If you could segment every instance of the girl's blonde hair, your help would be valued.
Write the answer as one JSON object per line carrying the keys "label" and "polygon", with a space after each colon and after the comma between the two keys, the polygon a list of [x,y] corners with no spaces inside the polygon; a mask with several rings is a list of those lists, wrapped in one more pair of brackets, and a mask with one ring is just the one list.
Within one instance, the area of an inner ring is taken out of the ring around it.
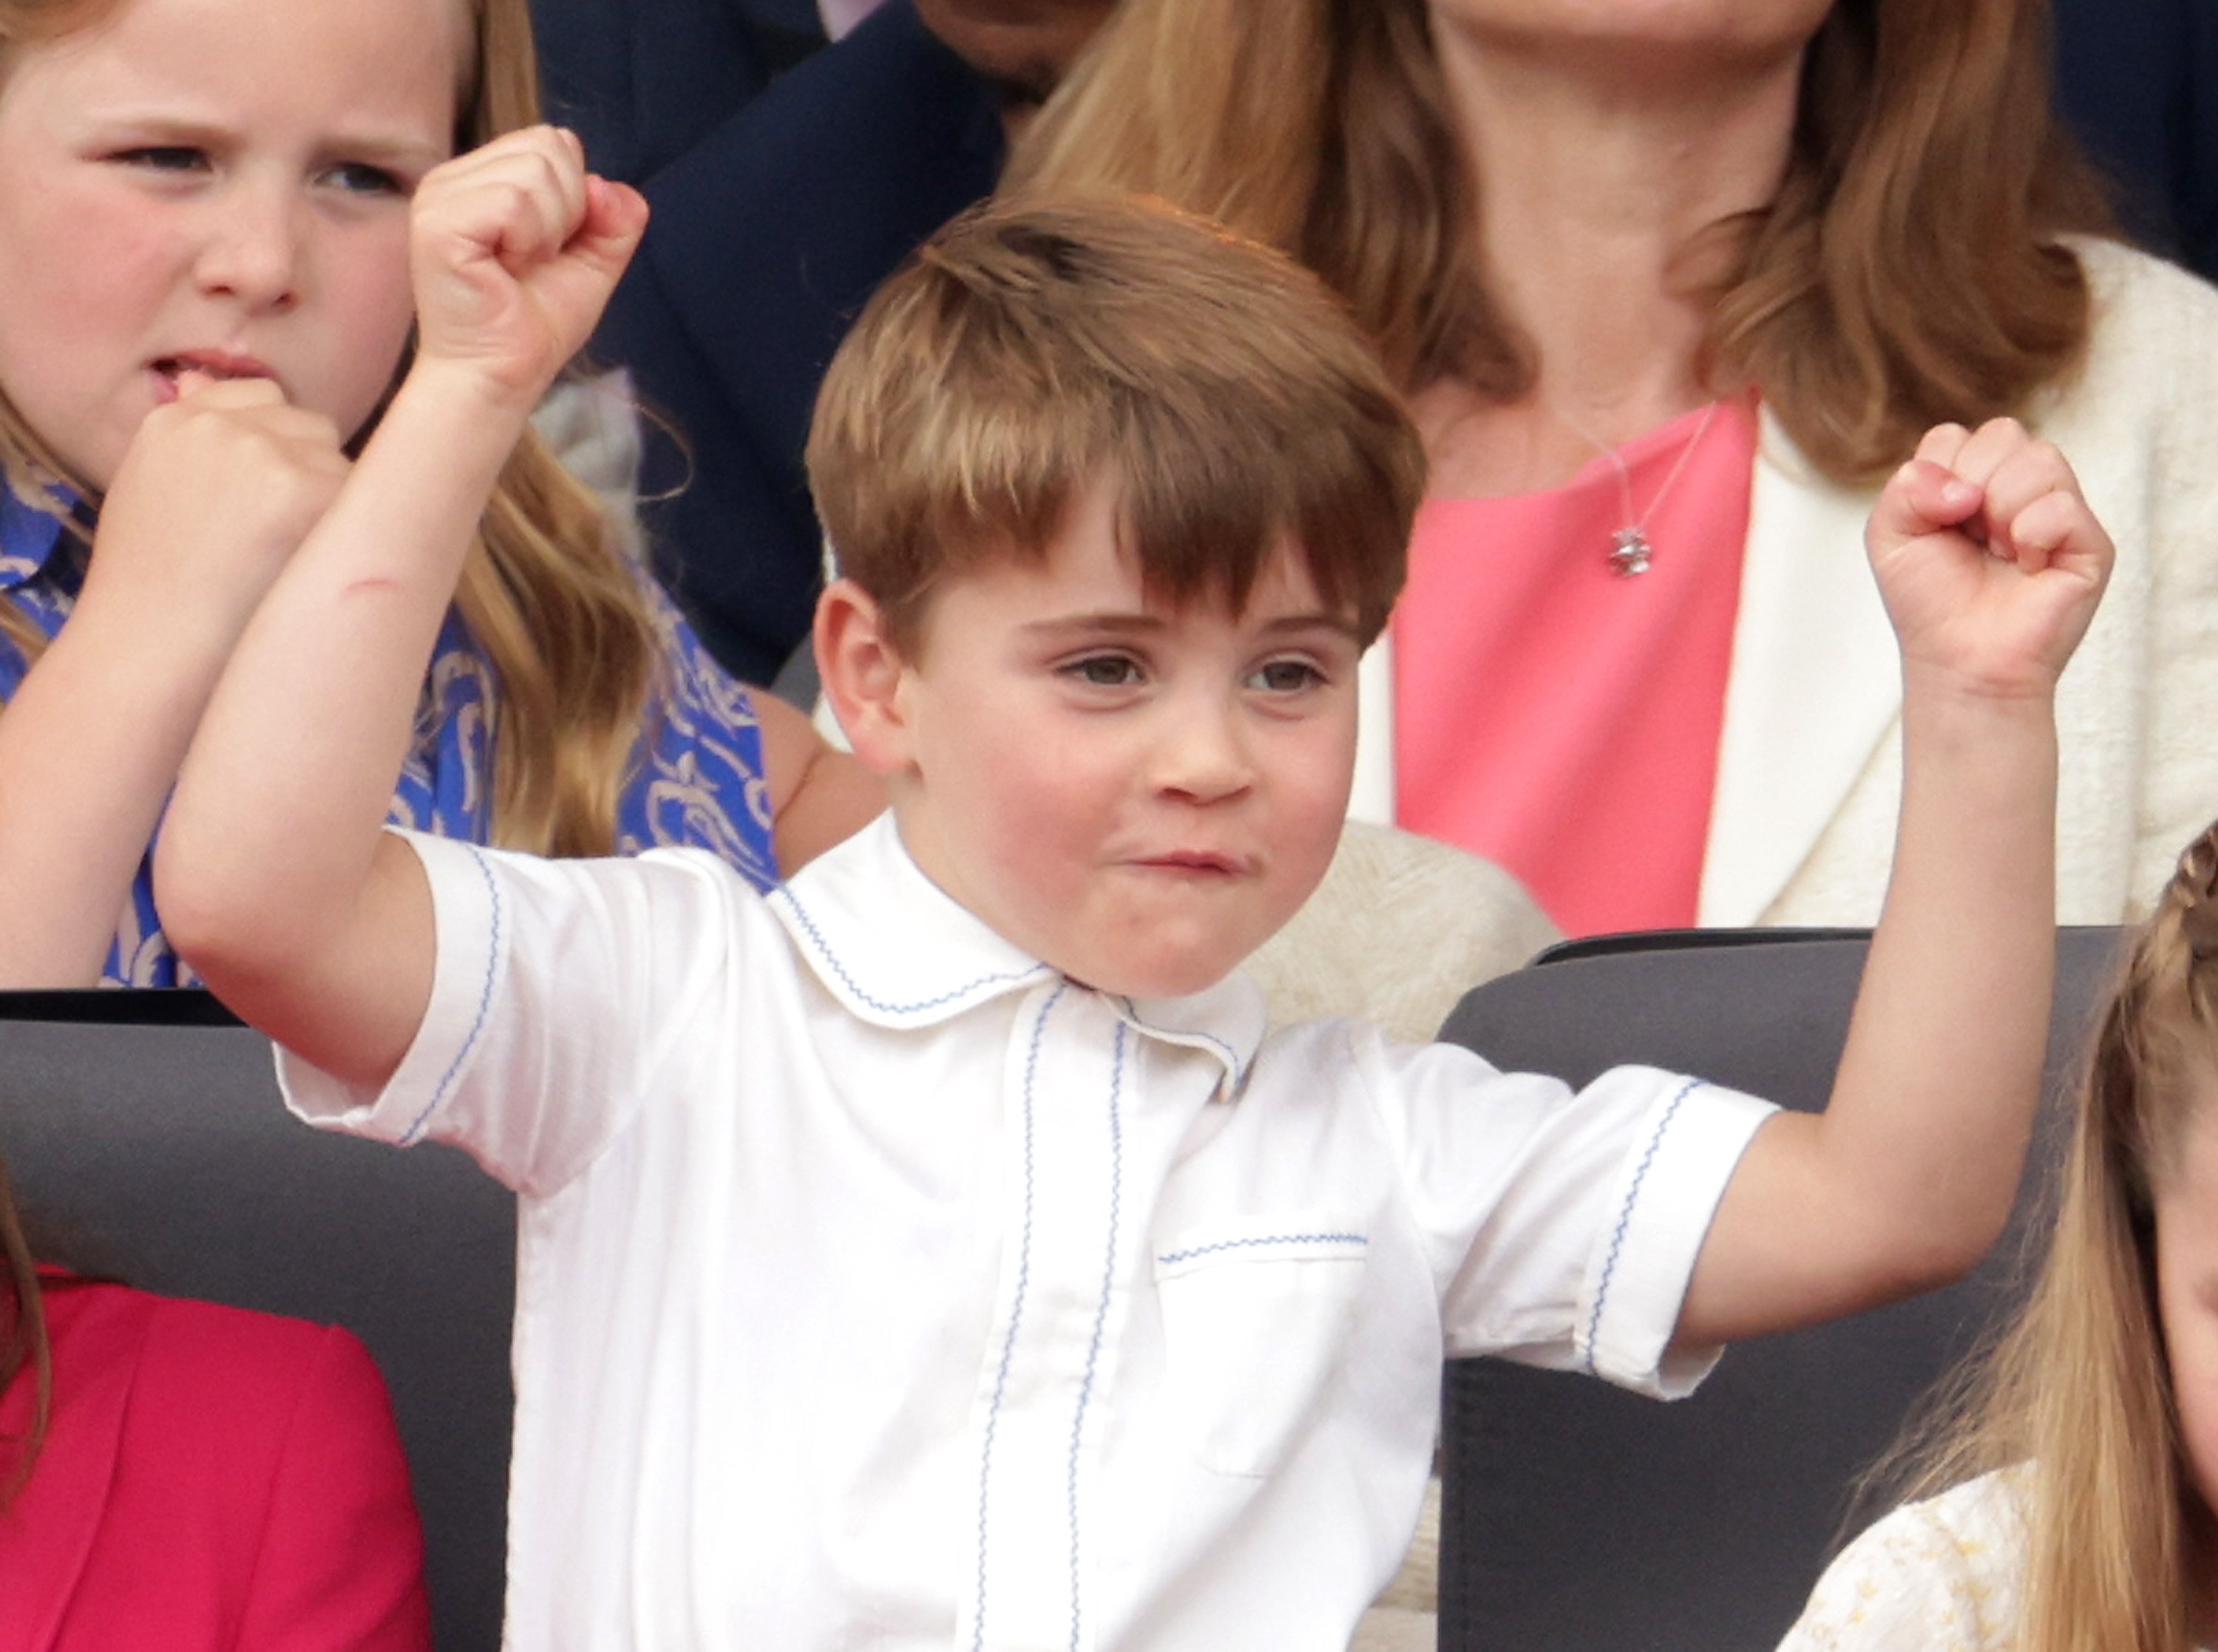
{"label": "girl's blonde hair", "polygon": [[2218,823],[2186,850],[2153,917],[2137,935],[2099,1024],[2059,1196],[2060,1208],[2046,1260],[2026,1309],[1994,1349],[1952,1389],[1927,1432],[1932,1443],[1911,1451],[1914,1495],[2018,1463],[2028,1544],[2019,1652],[2190,1652],[2187,1531],[2198,1497],[2181,1452],[2156,1291],[2153,1185],[2177,1169],[2189,1129],[2211,1125],[2197,1117],[2200,1095],[2218,1074]]}
{"label": "girl's blonde hair", "polygon": [[[456,609],[490,665],[493,727],[492,841],[500,845],[558,856],[607,853],[614,849],[617,805],[653,688],[660,650],[639,576],[617,547],[599,503],[528,430],[502,471],[457,591]],[[468,8],[473,48],[456,99],[455,153],[538,120],[536,63],[525,0],[459,0]],[[9,52],[92,25],[127,0],[0,0],[0,77]],[[85,495],[0,393],[0,463],[19,498],[40,503],[54,481]],[[32,661],[44,647],[41,634],[15,603],[0,601],[0,634]]]}
{"label": "girl's blonde hair", "polygon": [[[1714,382],[1753,384],[1809,459],[1837,480],[1875,480],[1899,462],[1930,424],[2008,411],[2078,363],[2089,331],[2091,300],[2079,261],[2058,237],[2109,224],[2093,176],[2054,127],[2048,111],[2046,0],[1838,0],[1806,52],[1789,170],[1772,207],[1735,226],[1738,266],[1717,291],[1704,368]],[[1451,378],[1504,402],[1529,391],[1536,373],[1529,348],[1491,297],[1478,239],[1477,196],[1452,120],[1423,0],[1127,0],[1020,141],[1005,187],[1119,189],[1160,195],[1297,254],[1347,298],[1408,390]]]}

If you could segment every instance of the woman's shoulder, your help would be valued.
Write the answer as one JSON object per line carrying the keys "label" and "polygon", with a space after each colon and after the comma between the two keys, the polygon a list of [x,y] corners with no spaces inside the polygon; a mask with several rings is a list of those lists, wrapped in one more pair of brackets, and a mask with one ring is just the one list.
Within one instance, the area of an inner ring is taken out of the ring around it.
{"label": "woman's shoulder", "polygon": [[2089,282],[2095,313],[2088,348],[2088,379],[2097,386],[2109,381],[2131,382],[2143,388],[2160,373],[2170,378],[2184,367],[2201,376],[2218,357],[2218,287],[2177,264],[2115,240],[2085,237],[2070,244]]}
{"label": "woman's shoulder", "polygon": [[2208,454],[2218,439],[2218,400],[2209,391],[2218,374],[2218,288],[2184,269],[2115,241],[2087,238],[2071,244],[2089,281],[2094,309],[2092,325],[2079,367],[2033,399],[2028,418],[2068,455],[2122,545],[2128,534],[2155,539],[2159,552],[2184,535],[2203,544],[2218,495]]}
{"label": "woman's shoulder", "polygon": [[2104,237],[2076,237],[2067,243],[2086,273],[2098,302],[2170,306],[2208,312],[2218,308],[2218,287],[2186,268],[2124,242]]}
{"label": "woman's shoulder", "polygon": [[1930,1498],[1899,1507],[1868,1528],[1828,1567],[1779,1652],[1919,1652],[1919,1649],[2000,1649],[2010,1643],[2016,1613],[2023,1540],[2017,1469],[1976,1477]]}
{"label": "woman's shoulder", "polygon": [[70,1278],[41,1274],[53,1356],[53,1407],[45,1445],[0,1542],[3,1562],[32,1581],[40,1610],[84,1620],[84,1644],[215,1645],[213,1630],[227,1626],[231,1644],[400,1649],[418,1652],[429,1643],[420,1535],[405,1459],[383,1384],[366,1350],[349,1332],[296,1319]]}
{"label": "woman's shoulder", "polygon": [[200,1300],[163,1296],[125,1285],[41,1271],[43,1295],[59,1391],[121,1361],[130,1363],[133,1406],[192,1407],[212,1426],[226,1419],[245,1432],[279,1431],[286,1420],[279,1403],[307,1394],[349,1409],[368,1403],[389,1427],[389,1412],[375,1365],[359,1341],[346,1330],[291,1317]]}

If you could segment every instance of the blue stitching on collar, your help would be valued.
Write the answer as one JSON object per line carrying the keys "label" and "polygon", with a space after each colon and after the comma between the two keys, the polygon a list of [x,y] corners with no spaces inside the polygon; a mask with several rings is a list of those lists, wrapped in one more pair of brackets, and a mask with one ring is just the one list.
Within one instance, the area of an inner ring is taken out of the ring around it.
{"label": "blue stitching on collar", "polygon": [[1237,1049],[1227,1041],[1201,1029],[1171,1029],[1152,1024],[1140,1016],[1133,999],[1125,996],[1118,1000],[1130,1021],[1140,1029],[1171,1042],[1194,1039],[1206,1043],[1222,1056],[1230,1069],[1236,1086],[1245,1080],[1245,1065]]}
{"label": "blue stitching on collar", "polygon": [[1058,985],[1042,1006],[1036,1019],[1027,1057],[1023,1093],[1024,1195],[1017,1278],[1010,1320],[997,1371],[982,1447],[978,1524],[978,1554],[973,1652],[982,1652],[988,1567],[988,1507],[993,1445],[1014,1345],[1021,1322],[1028,1280],[1033,1208],[1033,1148],[1034,1086],[1038,1055],[1046,1021],[1069,987],[1067,981]]}
{"label": "blue stitching on collar", "polygon": [[1705,1082],[1700,1080],[1688,1080],[1676,1093],[1660,1117],[1645,1148],[1616,1222],[1586,1329],[1582,1364],[1589,1374],[1599,1374],[1595,1350],[1598,1329],[1631,1216],[1664,1135],[1684,1100]]}
{"label": "blue stitching on collar", "polygon": [[1158,1265],[1169,1265],[1205,1254],[1242,1248],[1303,1245],[1348,1244],[1368,1246],[1367,1235],[1350,1233],[1309,1233],[1278,1234],[1217,1241],[1158,1256]]}
{"label": "blue stitching on collar", "polygon": [[1078,1475],[1083,1424],[1095,1377],[1115,1277],[1121,1204],[1122,1132],[1119,1110],[1127,1029],[1120,1021],[1115,1028],[1108,1116],[1111,1149],[1109,1209],[1101,1287],[1072,1428],[1068,1470],[1067,1499],[1069,1517],[1071,1611],[1070,1652],[1081,1652],[1082,1614],[1081,1564],[1078,1505]]}
{"label": "blue stitching on collar", "polygon": [[501,890],[483,856],[472,845],[464,845],[485,882],[491,903],[491,922],[480,1002],[469,1032],[422,1111],[400,1135],[398,1145],[409,1147],[419,1140],[433,1112],[437,1109],[475,1045],[488,1019],[496,964],[502,942],[503,914]]}
{"label": "blue stitching on collar", "polygon": [[771,890],[771,900],[782,900],[791,908],[808,940],[839,981],[858,1000],[883,1013],[901,1015],[919,1013],[938,1008],[989,986],[1018,983],[1046,971],[1047,966],[1038,962],[1022,972],[988,974],[934,998],[905,1005],[887,1004],[865,991],[833,952],[819,927],[785,884]]}

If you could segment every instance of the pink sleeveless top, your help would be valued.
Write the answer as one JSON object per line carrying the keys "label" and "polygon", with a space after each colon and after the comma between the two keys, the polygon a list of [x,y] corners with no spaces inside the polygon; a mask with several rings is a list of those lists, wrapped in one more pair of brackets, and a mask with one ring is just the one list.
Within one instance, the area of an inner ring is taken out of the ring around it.
{"label": "pink sleeveless top", "polygon": [[1727,400],[1707,422],[1699,409],[1623,447],[1635,516],[1654,550],[1647,572],[1626,578],[1611,566],[1614,531],[1627,524],[1617,470],[1601,456],[1561,489],[1506,498],[1429,499],[1420,511],[1411,544],[1409,578],[1392,617],[1397,821],[1406,828],[1457,845],[1507,867],[1568,935],[1692,925],[1695,918],[1732,647],[1756,446],[1756,421],[1746,402]]}

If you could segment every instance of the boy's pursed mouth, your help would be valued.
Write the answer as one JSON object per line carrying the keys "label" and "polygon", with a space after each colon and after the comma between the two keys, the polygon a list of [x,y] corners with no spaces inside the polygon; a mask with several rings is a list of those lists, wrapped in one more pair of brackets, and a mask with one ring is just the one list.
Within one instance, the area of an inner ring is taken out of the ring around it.
{"label": "boy's pursed mouth", "polygon": [[1242,857],[1205,851],[1174,851],[1158,855],[1136,857],[1131,863],[1146,869],[1191,875],[1199,877],[1241,875],[1253,869],[1250,863]]}

